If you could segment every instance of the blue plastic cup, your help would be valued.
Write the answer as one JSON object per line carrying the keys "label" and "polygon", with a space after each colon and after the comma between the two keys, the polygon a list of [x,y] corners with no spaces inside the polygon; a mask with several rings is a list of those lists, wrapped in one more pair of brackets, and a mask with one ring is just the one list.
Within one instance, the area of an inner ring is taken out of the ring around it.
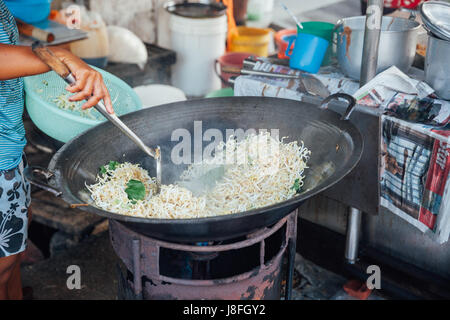
{"label": "blue plastic cup", "polygon": [[[329,41],[317,36],[310,34],[299,33],[295,38],[290,38],[285,55],[291,58],[289,64],[292,69],[297,69],[311,73],[317,73],[320,68],[329,44]],[[290,52],[292,44],[295,39],[295,45],[291,54]]]}

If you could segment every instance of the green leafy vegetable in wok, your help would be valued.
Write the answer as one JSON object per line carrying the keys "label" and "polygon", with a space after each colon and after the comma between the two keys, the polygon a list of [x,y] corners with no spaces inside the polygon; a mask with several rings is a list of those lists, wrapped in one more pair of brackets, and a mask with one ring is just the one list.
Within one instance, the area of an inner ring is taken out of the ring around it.
{"label": "green leafy vegetable in wok", "polygon": [[137,200],[142,200],[145,198],[146,192],[144,184],[141,181],[132,179],[127,183],[127,189],[126,187],[125,191],[127,194],[129,199],[135,202]]}
{"label": "green leafy vegetable in wok", "polygon": [[300,184],[300,180],[298,179],[296,179],[293,186],[290,188],[294,190],[298,193],[299,192],[301,188]]}
{"label": "green leafy vegetable in wok", "polygon": [[119,164],[117,161],[110,161],[108,165],[110,170],[115,170]]}
{"label": "green leafy vegetable in wok", "polygon": [[[111,170],[115,170],[119,164],[117,161],[109,161],[108,165],[108,169]],[[107,172],[107,168],[105,166],[101,166],[100,169],[100,173],[102,174],[106,174]]]}

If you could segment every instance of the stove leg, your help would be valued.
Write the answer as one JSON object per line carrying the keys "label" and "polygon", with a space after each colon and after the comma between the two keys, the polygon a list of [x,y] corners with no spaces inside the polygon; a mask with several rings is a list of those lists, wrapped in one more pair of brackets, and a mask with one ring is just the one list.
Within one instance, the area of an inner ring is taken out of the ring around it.
{"label": "stove leg", "polygon": [[357,261],[358,257],[358,251],[360,232],[361,220],[362,212],[356,208],[350,207],[348,214],[348,220],[346,237],[345,258],[349,264],[353,264]]}
{"label": "stove leg", "polygon": [[297,234],[298,209],[289,216],[287,223],[287,242],[288,240],[287,252],[288,256],[286,277],[285,300],[292,300],[293,279],[294,275],[294,269],[296,252]]}
{"label": "stove leg", "polygon": [[142,282],[141,271],[140,250],[140,240],[136,239],[132,239],[133,269],[133,278],[134,292],[136,299],[142,300],[141,299],[143,298],[142,291]]}
{"label": "stove leg", "polygon": [[288,253],[287,269],[286,278],[285,299],[286,300],[291,300],[292,298],[293,281],[294,271],[294,266],[296,250],[296,241],[292,238],[290,238],[288,244],[288,249],[287,247]]}

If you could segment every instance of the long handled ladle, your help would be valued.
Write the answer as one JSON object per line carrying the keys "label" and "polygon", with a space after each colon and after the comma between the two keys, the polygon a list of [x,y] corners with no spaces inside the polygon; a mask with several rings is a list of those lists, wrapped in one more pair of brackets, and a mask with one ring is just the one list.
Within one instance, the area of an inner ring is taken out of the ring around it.
{"label": "long handled ladle", "polygon": [[[119,119],[115,113],[111,114],[106,110],[105,104],[101,101],[93,107],[117,127],[139,147],[144,152],[156,160],[156,165],[157,193],[159,193],[161,182],[161,155],[159,146],[155,148],[148,147],[144,143],[136,134]],[[32,45],[32,49],[35,54],[54,71],[66,81],[70,85],[75,85],[76,80],[66,65],[57,57],[53,53],[48,47],[37,41]]]}

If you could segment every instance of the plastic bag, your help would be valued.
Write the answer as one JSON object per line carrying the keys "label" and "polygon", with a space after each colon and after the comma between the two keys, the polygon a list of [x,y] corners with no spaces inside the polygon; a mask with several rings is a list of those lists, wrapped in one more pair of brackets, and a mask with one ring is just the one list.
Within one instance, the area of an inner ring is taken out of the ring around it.
{"label": "plastic bag", "polygon": [[148,55],[147,50],[144,44],[134,33],[127,29],[122,27],[116,26],[107,26],[108,34],[110,53],[107,59],[112,62],[123,63],[128,63],[137,64],[141,70],[143,69],[148,59]]}

